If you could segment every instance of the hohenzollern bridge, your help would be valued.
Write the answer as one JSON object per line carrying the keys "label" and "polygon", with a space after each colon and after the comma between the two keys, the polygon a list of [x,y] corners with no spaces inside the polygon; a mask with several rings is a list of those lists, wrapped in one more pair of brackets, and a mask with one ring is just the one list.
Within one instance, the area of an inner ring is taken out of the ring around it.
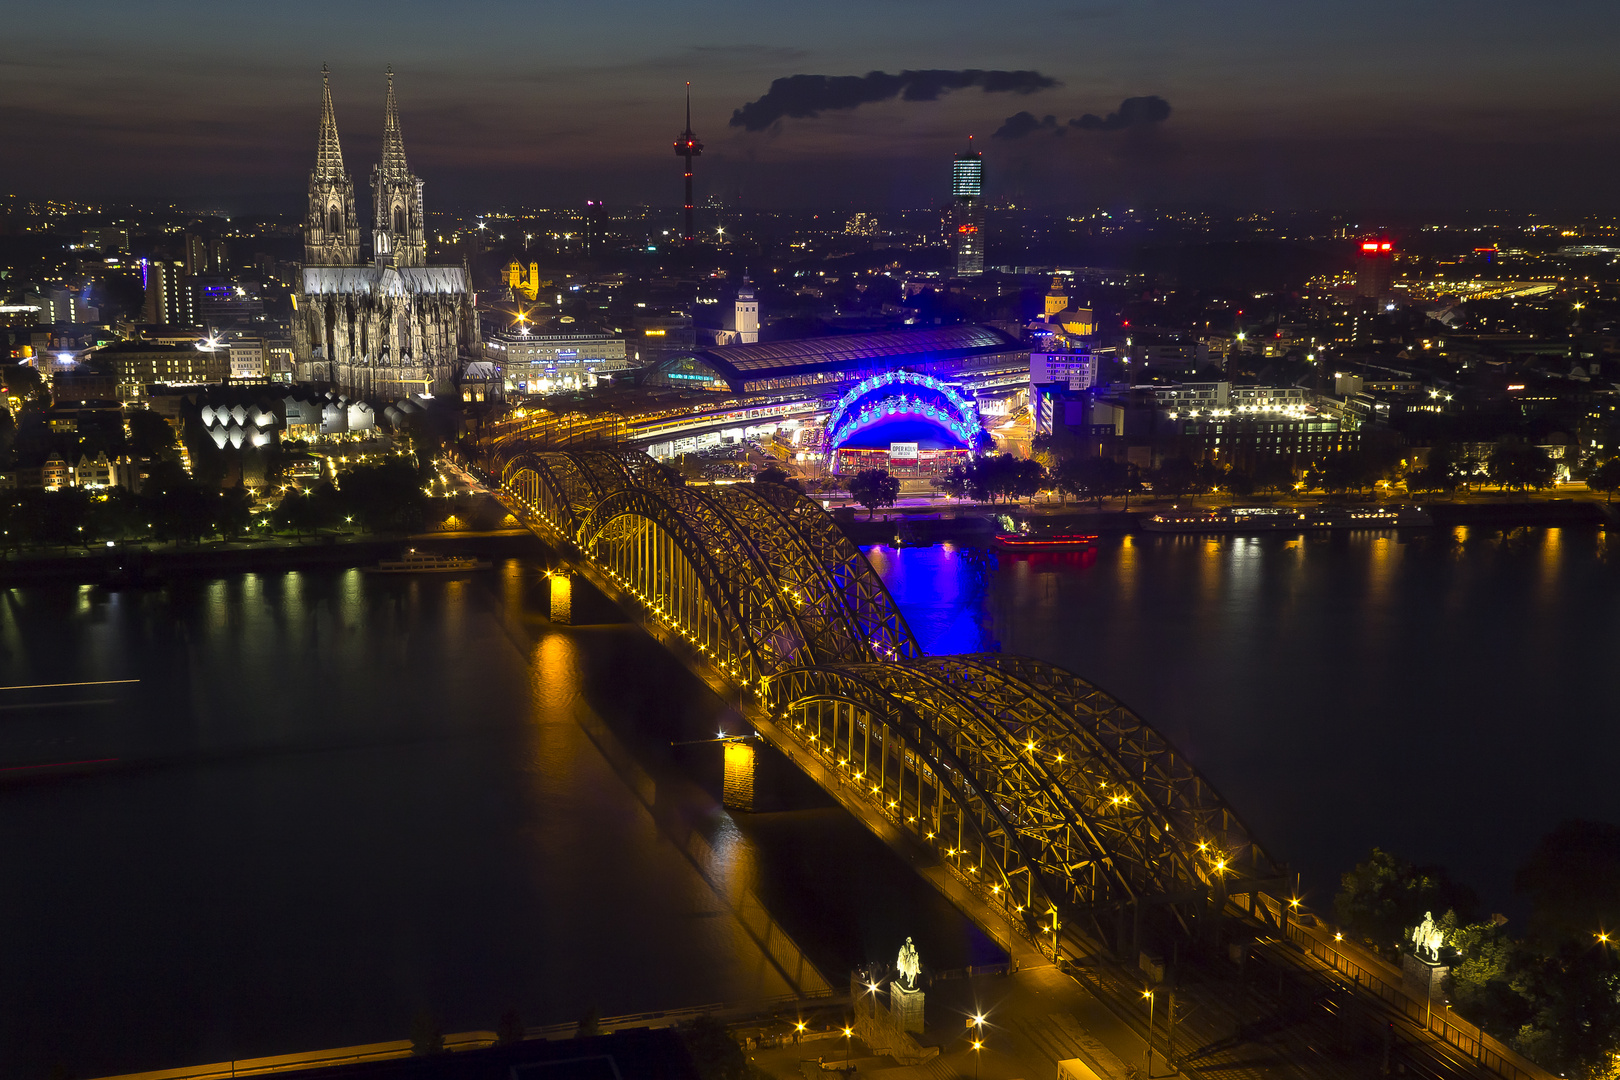
{"label": "hohenzollern bridge", "polygon": [[598,586],[728,684],[741,710],[765,739],[797,761],[820,760],[812,775],[844,801],[860,800],[867,824],[882,823],[934,851],[959,880],[1033,938],[1051,930],[1053,916],[1131,955],[1147,920],[1164,932],[1198,934],[1233,894],[1283,889],[1282,874],[1223,799],[1176,748],[1123,704],[1076,674],[1035,659],[999,654],[925,656],[890,594],[867,560],[820,504],[785,486],[767,483],[693,486],[643,453],[617,450],[536,451],[522,439],[498,440],[483,465],[528,523]]}

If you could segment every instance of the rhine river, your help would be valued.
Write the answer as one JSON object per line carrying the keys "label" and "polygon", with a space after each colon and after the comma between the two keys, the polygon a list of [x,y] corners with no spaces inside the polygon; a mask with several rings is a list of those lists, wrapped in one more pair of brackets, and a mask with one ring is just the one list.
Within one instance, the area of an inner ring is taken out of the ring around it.
{"label": "rhine river", "polygon": [[[996,958],[997,950],[780,759],[762,756],[763,813],[730,816],[717,807],[720,749],[701,740],[729,722],[721,705],[638,631],[607,620],[568,629],[547,623],[539,567],[514,559],[468,580],[382,578],[353,571],[251,574],[136,592],[53,585],[0,592],[0,1060],[12,1076],[91,1076],[404,1037],[424,1010],[446,1031],[491,1028],[508,1008],[532,1024],[783,995],[790,985],[744,930],[736,907],[764,907],[831,982],[915,935],[926,963],[938,970]],[[1306,539],[1113,538],[1080,555],[1000,557],[948,547],[870,550],[926,648],[938,652],[1001,648],[1062,663],[1116,694],[1177,743],[1231,801],[1266,845],[1301,871],[1312,902],[1326,907],[1336,875],[1374,844],[1447,867],[1512,914],[1511,872],[1538,834],[1571,814],[1620,820],[1610,671],[1620,647],[1620,559],[1600,533],[1529,529],[1511,534],[1358,534]]]}

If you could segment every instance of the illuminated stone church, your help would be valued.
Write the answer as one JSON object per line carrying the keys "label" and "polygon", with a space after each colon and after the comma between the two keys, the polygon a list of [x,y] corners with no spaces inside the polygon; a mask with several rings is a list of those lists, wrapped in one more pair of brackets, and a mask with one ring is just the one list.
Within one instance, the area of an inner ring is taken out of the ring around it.
{"label": "illuminated stone church", "polygon": [[390,400],[423,392],[450,396],[477,337],[469,275],[463,266],[428,266],[422,181],[410,172],[403,147],[391,67],[388,76],[382,160],[372,172],[373,220],[371,261],[361,262],[361,222],[356,205],[354,184],[344,167],[327,72],[323,66],[323,90],[317,160],[310,177],[305,260],[292,324],[299,380],[328,383],[354,397]]}

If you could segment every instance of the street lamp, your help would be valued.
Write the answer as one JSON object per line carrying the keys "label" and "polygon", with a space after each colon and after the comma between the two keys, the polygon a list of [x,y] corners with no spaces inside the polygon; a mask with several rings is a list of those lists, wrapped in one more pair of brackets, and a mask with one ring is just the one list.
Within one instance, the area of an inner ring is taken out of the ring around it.
{"label": "street lamp", "polygon": [[1147,1033],[1146,1065],[1145,1076],[1150,1080],[1152,1076],[1152,1069],[1155,993],[1151,990],[1146,990],[1142,992],[1143,997],[1149,1001],[1149,1025]]}
{"label": "street lamp", "polygon": [[974,1080],[978,1080],[980,1053],[984,1045],[983,1040],[974,1040],[971,1045],[975,1053],[975,1067]]}
{"label": "street lamp", "polygon": [[850,1048],[852,1044],[852,1029],[848,1027],[844,1027],[842,1033],[846,1040],[846,1054],[845,1071],[849,1070]]}

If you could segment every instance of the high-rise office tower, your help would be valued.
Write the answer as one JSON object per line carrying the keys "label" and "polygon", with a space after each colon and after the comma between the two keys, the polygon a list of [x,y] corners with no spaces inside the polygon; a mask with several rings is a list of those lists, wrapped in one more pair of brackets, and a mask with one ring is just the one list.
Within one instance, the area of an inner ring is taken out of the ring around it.
{"label": "high-rise office tower", "polygon": [[195,326],[192,292],[186,286],[188,276],[184,260],[152,259],[144,268],[146,300],[143,316],[148,323],[181,326]]}
{"label": "high-rise office tower", "polygon": [[955,201],[953,219],[956,261],[956,277],[972,277],[982,275],[984,266],[982,195],[983,168],[982,155],[971,148],[971,135],[970,150],[955,156],[952,175],[952,193]]}
{"label": "high-rise office tower", "polygon": [[212,273],[209,263],[208,242],[205,237],[187,232],[183,237],[184,249],[183,259],[185,272],[188,276],[197,276]]}
{"label": "high-rise office tower", "polygon": [[1380,238],[1362,241],[1355,265],[1355,278],[1357,297],[1382,301],[1390,295],[1394,276],[1394,257],[1392,241]]}
{"label": "high-rise office tower", "polygon": [[586,200],[584,223],[584,247],[586,256],[601,255],[602,229],[604,210],[602,200]]}
{"label": "high-rise office tower", "polygon": [[693,244],[695,238],[694,227],[693,158],[701,155],[703,146],[692,130],[690,120],[690,82],[687,86],[686,115],[686,127],[674,144],[675,155],[685,159],[684,181],[685,185],[684,228],[684,244],[689,245]]}

